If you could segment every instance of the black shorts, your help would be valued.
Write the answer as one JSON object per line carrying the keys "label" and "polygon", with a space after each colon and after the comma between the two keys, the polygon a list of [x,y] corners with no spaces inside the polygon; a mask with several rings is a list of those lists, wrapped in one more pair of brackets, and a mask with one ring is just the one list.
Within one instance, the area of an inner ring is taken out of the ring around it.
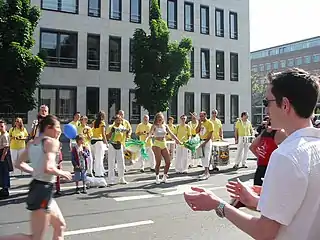
{"label": "black shorts", "polygon": [[33,179],[29,185],[29,192],[28,194],[26,204],[27,202],[27,209],[31,211],[35,211],[41,209],[43,209],[47,211],[49,210],[49,206],[52,200],[53,190],[53,183],[45,182]]}

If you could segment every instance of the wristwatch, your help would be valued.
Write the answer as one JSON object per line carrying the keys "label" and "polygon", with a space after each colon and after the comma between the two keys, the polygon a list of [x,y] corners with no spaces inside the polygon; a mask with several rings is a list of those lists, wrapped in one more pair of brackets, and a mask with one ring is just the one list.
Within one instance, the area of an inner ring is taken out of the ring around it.
{"label": "wristwatch", "polygon": [[224,218],[225,216],[225,214],[224,209],[226,204],[222,202],[220,202],[218,206],[215,210],[217,215],[221,218]]}

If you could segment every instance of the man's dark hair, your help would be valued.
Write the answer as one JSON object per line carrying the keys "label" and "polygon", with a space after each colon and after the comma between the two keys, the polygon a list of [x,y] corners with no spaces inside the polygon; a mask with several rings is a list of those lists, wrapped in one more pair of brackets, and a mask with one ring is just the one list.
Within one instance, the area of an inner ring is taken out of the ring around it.
{"label": "man's dark hair", "polygon": [[80,112],[75,112],[73,115],[74,118],[77,114],[80,114]]}
{"label": "man's dark hair", "polygon": [[248,112],[246,111],[245,111],[241,113],[241,118],[245,116],[248,116]]}
{"label": "man's dark hair", "polygon": [[269,79],[272,86],[271,91],[275,98],[277,106],[279,107],[282,105],[282,101],[284,97],[288,99],[295,111],[298,116],[302,118],[309,118],[313,113],[318,100],[319,94],[319,79],[315,76],[310,75],[309,73],[301,69],[293,68],[273,76]]}

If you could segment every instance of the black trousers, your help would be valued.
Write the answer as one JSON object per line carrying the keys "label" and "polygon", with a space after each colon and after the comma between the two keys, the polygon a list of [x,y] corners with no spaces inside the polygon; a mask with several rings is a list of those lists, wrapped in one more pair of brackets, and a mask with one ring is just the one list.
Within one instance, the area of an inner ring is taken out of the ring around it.
{"label": "black trousers", "polygon": [[267,166],[258,166],[255,173],[254,178],[254,185],[258,186],[262,186],[262,184],[263,182],[261,178],[264,178],[267,168]]}

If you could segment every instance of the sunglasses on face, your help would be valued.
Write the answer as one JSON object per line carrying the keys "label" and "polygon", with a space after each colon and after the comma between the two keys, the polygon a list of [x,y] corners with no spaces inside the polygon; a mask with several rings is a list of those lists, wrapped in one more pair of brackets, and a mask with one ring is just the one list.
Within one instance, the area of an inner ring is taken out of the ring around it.
{"label": "sunglasses on face", "polygon": [[274,99],[270,99],[272,100],[267,99],[263,99],[263,103],[264,107],[268,107],[269,103],[277,100]]}

